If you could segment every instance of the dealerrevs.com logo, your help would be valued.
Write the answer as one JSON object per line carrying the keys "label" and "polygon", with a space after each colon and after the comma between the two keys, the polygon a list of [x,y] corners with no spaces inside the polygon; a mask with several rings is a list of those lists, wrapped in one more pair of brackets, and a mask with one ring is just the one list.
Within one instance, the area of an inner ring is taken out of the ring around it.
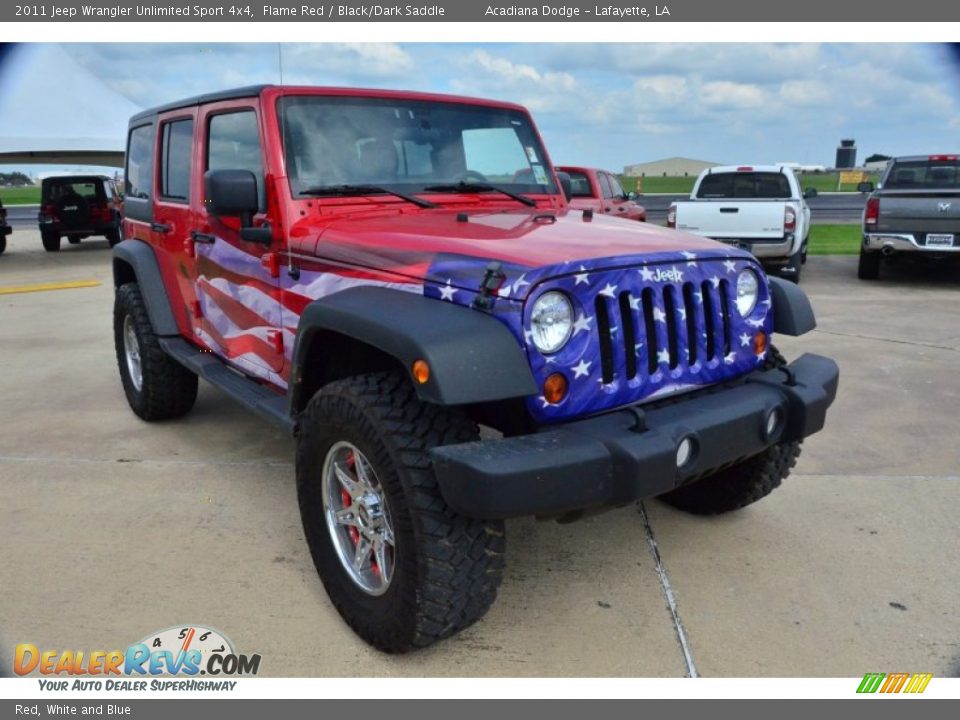
{"label": "dealerrevs.com logo", "polygon": [[20,643],[15,648],[13,669],[17,675],[74,676],[74,680],[41,680],[41,689],[58,690],[139,690],[154,689],[186,690],[233,689],[235,682],[220,683],[213,681],[184,683],[138,680],[114,680],[115,676],[154,678],[161,676],[188,678],[203,676],[216,678],[257,675],[262,657],[258,654],[241,654],[236,652],[230,640],[219,631],[200,625],[172,626],[152,634],[122,650],[106,650],[41,649],[30,643]]}

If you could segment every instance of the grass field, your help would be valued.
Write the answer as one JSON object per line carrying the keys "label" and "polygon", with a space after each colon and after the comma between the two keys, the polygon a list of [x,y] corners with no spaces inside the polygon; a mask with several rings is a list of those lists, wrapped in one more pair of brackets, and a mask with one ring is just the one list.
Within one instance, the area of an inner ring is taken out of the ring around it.
{"label": "grass field", "polygon": [[27,187],[25,188],[0,188],[0,200],[5,205],[20,205],[24,204],[35,205],[40,203],[40,187]]}
{"label": "grass field", "polygon": [[808,251],[810,255],[853,255],[858,254],[862,236],[862,227],[858,224],[813,224],[811,228]]}
{"label": "grass field", "polygon": [[[637,180],[642,180],[642,193],[690,193],[697,177],[646,177],[642,178],[620,176],[621,183],[626,191],[637,191]],[[800,177],[802,188],[813,187],[820,192],[838,192],[838,173],[822,173],[820,174],[805,174]],[[839,190],[845,192],[856,192],[856,185],[846,184],[841,186]],[[876,184],[878,176],[871,174],[867,178]]]}

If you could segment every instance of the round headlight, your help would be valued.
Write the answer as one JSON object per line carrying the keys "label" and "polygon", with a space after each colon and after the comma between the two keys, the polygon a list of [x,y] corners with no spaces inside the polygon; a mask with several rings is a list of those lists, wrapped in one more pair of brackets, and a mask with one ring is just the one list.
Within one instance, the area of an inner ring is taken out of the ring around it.
{"label": "round headlight", "polygon": [[571,336],[573,325],[573,309],[570,301],[564,293],[556,291],[548,291],[539,297],[534,303],[531,314],[532,342],[541,353],[548,354],[555,353],[563,347]]}
{"label": "round headlight", "polygon": [[757,303],[759,291],[759,281],[756,273],[749,269],[745,269],[738,274],[737,283],[737,293],[736,302],[737,308],[741,316],[747,316],[752,312]]}

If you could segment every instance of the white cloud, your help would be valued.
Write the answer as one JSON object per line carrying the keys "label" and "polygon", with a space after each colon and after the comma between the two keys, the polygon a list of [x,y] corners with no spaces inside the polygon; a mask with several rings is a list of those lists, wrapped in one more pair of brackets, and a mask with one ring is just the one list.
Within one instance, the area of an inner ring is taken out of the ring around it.
{"label": "white cloud", "polygon": [[760,87],[756,85],[725,81],[715,81],[704,84],[700,89],[698,99],[708,107],[724,108],[749,109],[762,106],[765,101],[765,93]]}

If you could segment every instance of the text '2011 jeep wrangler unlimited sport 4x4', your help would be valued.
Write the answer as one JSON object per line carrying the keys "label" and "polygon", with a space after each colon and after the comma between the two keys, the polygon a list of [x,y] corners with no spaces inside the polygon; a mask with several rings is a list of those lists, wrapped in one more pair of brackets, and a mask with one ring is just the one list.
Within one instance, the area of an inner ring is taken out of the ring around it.
{"label": "text '2011 jeep wrangler unlimited sport 4x4'", "polygon": [[[772,491],[794,466],[802,439],[821,429],[837,388],[838,368],[830,359],[806,354],[788,366],[769,342],[774,331],[798,336],[815,326],[812,310],[800,288],[765,276],[758,262],[744,251],[666,229],[571,211],[530,115],[517,105],[456,97],[384,91],[265,86],[206,95],[144,112],[129,123],[125,240],[114,249],[116,350],[123,386],[133,411],[146,421],[175,418],[192,408],[199,375],[295,434],[298,500],[313,560],[334,606],[361,637],[380,649],[399,653],[445,638],[481,618],[495,598],[504,566],[504,518],[526,515],[565,518],[654,496],[694,513],[718,513],[745,506]],[[499,430],[500,437],[480,439],[479,425]]]}

